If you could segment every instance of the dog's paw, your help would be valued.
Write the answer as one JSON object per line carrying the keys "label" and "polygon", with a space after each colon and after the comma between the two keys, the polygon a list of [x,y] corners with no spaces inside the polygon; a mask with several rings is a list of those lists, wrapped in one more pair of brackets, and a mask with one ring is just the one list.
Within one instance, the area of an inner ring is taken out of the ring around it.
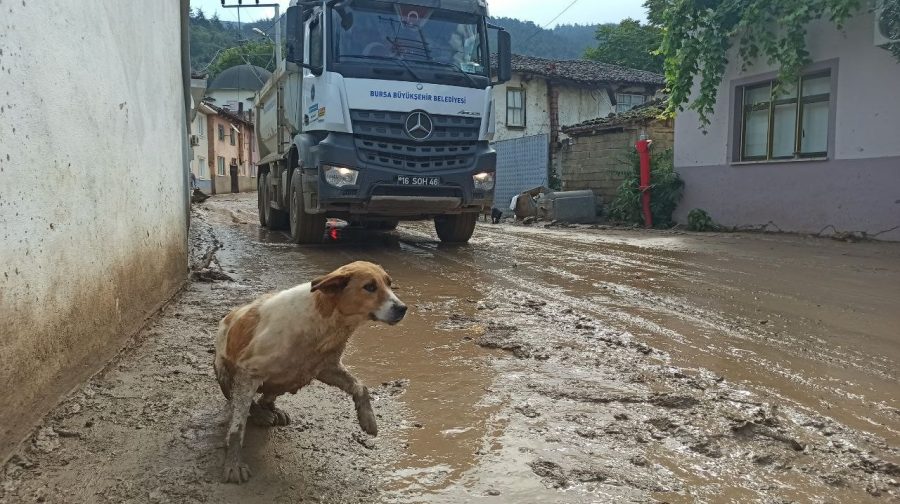
{"label": "dog's paw", "polygon": [[291,421],[290,417],[285,411],[275,407],[266,407],[260,406],[254,402],[251,404],[250,413],[250,417],[254,424],[263,427],[273,427],[290,425]]}
{"label": "dog's paw", "polygon": [[291,424],[291,419],[287,412],[281,409],[273,407],[271,411],[274,417],[272,425],[275,426],[287,426]]}
{"label": "dog's paw", "polygon": [[372,436],[377,436],[378,429],[375,416],[371,408],[360,408],[357,413],[359,424],[363,431]]}
{"label": "dog's paw", "polygon": [[234,463],[226,463],[223,473],[223,483],[230,483],[241,484],[248,481],[251,476],[251,471],[247,465],[239,462]]}

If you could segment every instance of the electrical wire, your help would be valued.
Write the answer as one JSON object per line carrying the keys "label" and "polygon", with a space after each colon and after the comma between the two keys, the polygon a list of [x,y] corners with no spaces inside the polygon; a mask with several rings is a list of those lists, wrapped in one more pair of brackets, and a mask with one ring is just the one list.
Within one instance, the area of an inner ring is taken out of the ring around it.
{"label": "electrical wire", "polygon": [[528,41],[546,28],[560,17],[579,1],[578,0],[574,0],[558,14],[547,23],[539,28],[527,38],[523,42],[523,43]]}

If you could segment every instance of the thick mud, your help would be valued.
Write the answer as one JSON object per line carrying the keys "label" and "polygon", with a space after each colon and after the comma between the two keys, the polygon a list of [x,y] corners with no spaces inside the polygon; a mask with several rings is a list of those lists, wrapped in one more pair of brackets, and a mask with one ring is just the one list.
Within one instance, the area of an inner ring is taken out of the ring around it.
{"label": "thick mud", "polygon": [[[216,197],[196,207],[192,237],[194,276],[185,290],[110,366],[59,404],[5,466],[0,485],[0,503],[37,502],[546,502],[893,502],[900,498],[900,311],[900,245],[881,243],[847,243],[791,236],[736,234],[717,235],[483,224],[468,246],[450,247],[438,244],[428,223],[408,223],[393,233],[341,232],[338,239],[314,248],[289,245],[284,234],[258,229],[253,195]],[[211,348],[216,322],[232,307],[266,291],[288,287],[356,258],[379,262],[390,272],[411,312],[399,327],[368,326],[356,334],[344,362],[374,390],[380,437],[370,439],[357,428],[351,400],[338,391],[318,384],[282,400],[296,422],[288,428],[249,429],[245,452],[255,476],[241,487],[219,483],[225,420],[224,403],[211,372]]]}

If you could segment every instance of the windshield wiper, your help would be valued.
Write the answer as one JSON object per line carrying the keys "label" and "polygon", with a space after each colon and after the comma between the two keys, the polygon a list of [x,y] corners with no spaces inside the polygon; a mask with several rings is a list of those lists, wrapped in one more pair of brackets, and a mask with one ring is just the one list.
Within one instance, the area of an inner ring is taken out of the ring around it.
{"label": "windshield wiper", "polygon": [[372,59],[384,61],[389,61],[397,63],[404,67],[410,74],[415,79],[420,82],[422,82],[422,80],[413,70],[410,66],[404,59],[397,57],[378,56],[356,55],[340,55],[339,58],[349,57],[354,58]]}
{"label": "windshield wiper", "polygon": [[440,66],[452,69],[461,74],[468,80],[473,87],[479,87],[478,83],[474,79],[469,73],[462,70],[459,66],[455,64],[432,60],[417,60],[416,63],[429,64]]}

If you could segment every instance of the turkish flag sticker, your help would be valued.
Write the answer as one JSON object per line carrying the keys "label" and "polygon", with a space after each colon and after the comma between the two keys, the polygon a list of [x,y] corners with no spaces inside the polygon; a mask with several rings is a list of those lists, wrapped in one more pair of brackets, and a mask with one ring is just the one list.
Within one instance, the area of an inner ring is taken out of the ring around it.
{"label": "turkish flag sticker", "polygon": [[432,9],[420,6],[397,4],[396,7],[398,14],[405,25],[411,27],[422,27],[426,22],[432,13]]}

